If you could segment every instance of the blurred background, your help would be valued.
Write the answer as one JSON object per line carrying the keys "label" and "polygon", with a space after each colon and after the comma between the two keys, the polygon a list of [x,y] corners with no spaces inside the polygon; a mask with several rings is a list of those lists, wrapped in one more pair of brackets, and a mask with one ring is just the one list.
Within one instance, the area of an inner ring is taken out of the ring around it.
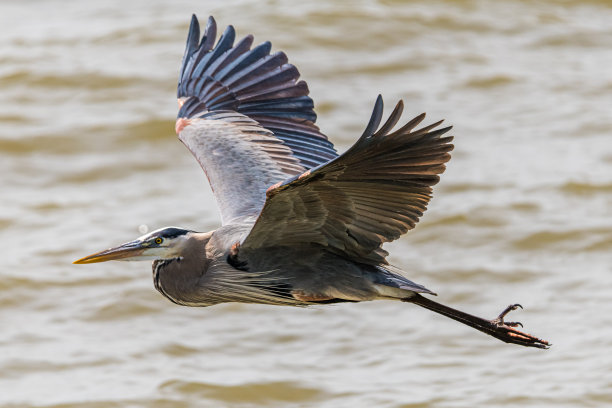
{"label": "blurred background", "polygon": [[[605,1],[355,1],[351,2],[110,0],[97,2],[3,0],[0,4],[0,246],[0,407],[191,407],[214,406],[257,407],[460,407],[473,406],[598,407],[612,404],[612,35],[612,3]],[[409,304],[378,302],[298,309],[232,304],[202,309],[174,306],[153,289],[149,263],[70,264],[75,258],[133,239],[147,230],[173,225],[205,231],[218,227],[219,216],[204,174],[174,134],[176,79],[192,12],[204,20],[214,14],[221,29],[233,23],[240,37],[253,33],[257,44],[270,39],[274,50],[284,50],[309,84],[321,128],[342,152],[363,132],[378,92],[384,95],[388,112],[399,98],[406,103],[404,120],[427,111],[427,124],[443,118],[454,127],[456,149],[423,221],[406,236],[388,246],[391,262],[409,273],[410,278],[438,293],[439,301],[491,319],[509,303],[522,303],[526,310],[513,312],[510,318],[524,322],[527,331],[555,343],[549,351],[509,346],[460,324]]]}

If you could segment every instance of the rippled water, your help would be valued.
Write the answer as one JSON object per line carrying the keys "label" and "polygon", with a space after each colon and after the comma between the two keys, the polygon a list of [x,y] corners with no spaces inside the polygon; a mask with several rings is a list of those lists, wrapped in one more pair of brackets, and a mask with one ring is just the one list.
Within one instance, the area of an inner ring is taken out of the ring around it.
{"label": "rippled water", "polygon": [[[4,407],[190,407],[213,406],[262,407],[314,406],[325,407],[607,406],[612,403],[612,51],[612,4],[605,1],[458,1],[364,1],[347,3],[274,1],[208,2],[117,1],[89,2],[4,0],[0,5],[0,192],[0,239],[2,259],[0,274],[0,405]],[[319,126],[344,151],[363,130],[377,93],[383,93],[388,107],[403,97],[408,116],[427,111],[429,121],[445,118],[455,126],[456,150],[426,216],[414,231],[388,247],[392,262],[410,273],[411,278],[439,293],[439,301],[491,318],[509,303],[521,302],[526,310],[513,313],[532,332],[555,343],[548,352],[506,345],[459,324],[409,304],[378,302],[300,309],[231,304],[202,309],[175,306],[154,291],[148,263],[113,263],[88,266],[70,265],[78,257],[140,235],[139,227],[183,226],[205,231],[218,227],[218,215],[205,179],[196,162],[173,135],[176,77],[191,12],[203,18],[212,13],[221,26],[234,23],[240,36],[253,32],[257,41],[271,40],[275,48],[285,50],[309,84],[319,115]]]}

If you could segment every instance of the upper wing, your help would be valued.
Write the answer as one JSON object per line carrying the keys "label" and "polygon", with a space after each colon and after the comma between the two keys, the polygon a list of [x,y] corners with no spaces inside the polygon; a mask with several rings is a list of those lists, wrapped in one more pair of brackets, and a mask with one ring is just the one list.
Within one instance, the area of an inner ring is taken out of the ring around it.
{"label": "upper wing", "polygon": [[425,210],[433,192],[431,186],[437,183],[453,148],[452,137],[441,137],[450,127],[434,130],[441,122],[413,131],[426,115],[421,114],[396,131],[390,132],[401,116],[403,105],[400,101],[386,123],[376,131],[381,121],[383,106],[382,99],[379,95],[369,123],[363,135],[349,150],[331,162],[305,172],[270,188],[267,193],[267,199],[260,215],[250,233],[241,245],[238,255],[248,257],[249,250],[273,246],[297,246],[307,244],[317,244],[359,262],[372,263],[386,263],[385,258],[387,254],[381,247],[383,243],[391,241],[413,228]]}
{"label": "upper wing", "polygon": [[298,81],[299,71],[288,62],[286,55],[281,52],[270,54],[271,43],[266,42],[251,49],[253,37],[249,35],[234,45],[235,31],[231,25],[227,28],[215,46],[216,24],[213,18],[209,17],[205,32],[200,41],[199,21],[193,15],[179,77],[177,94],[180,107],[176,127],[180,140],[189,148],[207,174],[220,207],[224,224],[243,216],[256,216],[265,201],[265,190],[270,185],[337,157],[334,147],[315,125],[316,116],[306,82]]}

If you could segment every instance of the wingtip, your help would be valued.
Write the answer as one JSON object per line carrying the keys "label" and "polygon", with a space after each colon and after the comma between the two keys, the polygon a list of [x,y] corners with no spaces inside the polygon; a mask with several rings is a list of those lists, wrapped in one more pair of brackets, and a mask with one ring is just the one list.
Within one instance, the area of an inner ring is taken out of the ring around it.
{"label": "wingtip", "polygon": [[398,122],[402,114],[404,106],[403,101],[399,100],[387,120],[376,132],[373,136],[384,136],[388,134]]}
{"label": "wingtip", "polygon": [[403,100],[400,99],[396,104],[392,113],[389,118],[397,116],[397,120],[402,114],[404,109],[404,105]]}
{"label": "wingtip", "polygon": [[198,19],[196,15],[197,14],[192,14],[190,25],[188,32],[187,44],[189,45],[195,42],[196,43],[196,45],[199,40],[200,27]]}
{"label": "wingtip", "polygon": [[271,50],[272,46],[271,42],[269,41],[265,41],[259,46],[261,46],[268,52],[265,52],[269,54]]}
{"label": "wingtip", "polygon": [[202,41],[203,43],[205,38],[212,42],[212,44],[208,44],[208,48],[211,49],[214,47],[217,35],[217,23],[214,17],[212,15],[208,17],[204,31]]}
{"label": "wingtip", "polygon": [[383,98],[381,94],[378,94],[375,103],[374,111],[380,111],[381,117],[384,110],[384,103]]}
{"label": "wingtip", "polygon": [[431,125],[429,125],[433,128],[437,127],[443,123],[444,121],[444,119],[442,119],[436,122]]}
{"label": "wingtip", "polygon": [[[216,27],[216,21],[212,15],[208,17],[206,27],[206,32],[208,32],[209,27],[213,27],[212,26]],[[194,15],[195,17],[195,14]]]}
{"label": "wingtip", "polygon": [[376,131],[380,125],[382,118],[382,114],[384,109],[384,105],[382,96],[383,95],[379,94],[376,99],[375,105],[373,110],[369,121],[361,137],[362,138],[366,138],[372,136]]}

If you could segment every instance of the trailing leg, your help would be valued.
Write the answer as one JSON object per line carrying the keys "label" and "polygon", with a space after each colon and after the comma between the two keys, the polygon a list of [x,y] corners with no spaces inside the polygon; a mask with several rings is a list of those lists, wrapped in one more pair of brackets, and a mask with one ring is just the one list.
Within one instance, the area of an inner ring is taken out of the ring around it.
{"label": "trailing leg", "polygon": [[460,322],[507,343],[511,343],[529,347],[546,348],[550,347],[551,343],[515,329],[515,327],[522,326],[520,322],[504,322],[504,318],[509,312],[523,306],[516,304],[508,306],[498,317],[492,320],[487,320],[452,308],[433,301],[416,293],[414,296],[402,300],[406,302],[410,302]]}

